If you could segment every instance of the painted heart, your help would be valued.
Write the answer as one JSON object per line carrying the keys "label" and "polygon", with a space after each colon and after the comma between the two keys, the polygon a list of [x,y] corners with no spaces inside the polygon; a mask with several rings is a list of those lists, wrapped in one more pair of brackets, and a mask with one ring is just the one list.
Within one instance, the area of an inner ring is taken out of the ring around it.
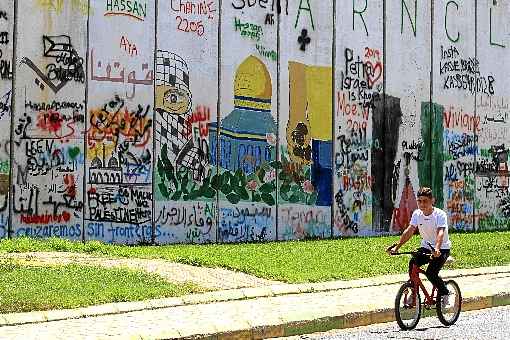
{"label": "painted heart", "polygon": [[71,158],[72,159],[74,160],[80,153],[80,148],[78,147],[72,147],[68,149],[68,153]]}
{"label": "painted heart", "polygon": [[367,68],[367,72],[371,70],[371,72],[368,72],[368,77],[367,75],[368,80],[368,84],[370,88],[373,88],[373,86],[382,76],[382,64],[378,61],[374,66],[370,61],[366,61]]}
{"label": "painted heart", "polygon": [[62,217],[65,222],[68,222],[69,221],[71,216],[68,212],[64,211],[62,214]]}

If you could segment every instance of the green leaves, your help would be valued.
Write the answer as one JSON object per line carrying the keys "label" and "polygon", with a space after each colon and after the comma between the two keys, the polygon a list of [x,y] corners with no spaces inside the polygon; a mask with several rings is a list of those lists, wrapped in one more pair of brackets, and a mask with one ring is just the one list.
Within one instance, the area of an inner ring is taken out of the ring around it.
{"label": "green leaves", "polygon": [[316,191],[310,192],[305,192],[303,186],[306,182],[311,180],[311,170],[310,166],[303,166],[290,163],[287,159],[284,154],[281,155],[282,161],[278,164],[271,163],[274,167],[279,169],[277,176],[280,184],[279,191],[279,200],[295,204],[298,203],[309,205],[315,205],[318,194]]}
{"label": "green leaves", "polygon": [[270,206],[274,206],[276,204],[275,200],[271,194],[265,192],[261,194],[262,201]]}
{"label": "green leaves", "polygon": [[289,193],[291,189],[291,185],[289,184],[283,183],[285,184],[282,184],[280,188],[280,192],[281,194],[285,194]]}
{"label": "green leaves", "polygon": [[243,200],[249,200],[249,195],[247,191],[244,187],[238,186],[234,186],[234,192]]}
{"label": "green leaves", "polygon": [[266,183],[262,185],[259,190],[260,190],[261,193],[271,193],[275,188],[273,184],[274,183]]}
{"label": "green leaves", "polygon": [[273,167],[275,169],[282,169],[283,167],[282,162],[276,160],[274,161],[273,161],[269,163],[271,167]]}
{"label": "green leaves", "polygon": [[258,172],[258,180],[259,178],[260,182],[264,182],[264,178],[266,173],[264,169],[262,167]]}
{"label": "green leaves", "polygon": [[[184,167],[176,168],[172,165],[168,157],[168,149],[166,145],[163,145],[160,156],[157,161],[156,168],[158,174],[161,181],[158,185],[158,188],[164,198],[174,201],[182,200],[187,201],[201,199],[214,199],[219,192],[232,204],[236,204],[241,201],[262,202],[271,206],[276,205],[275,192],[277,188],[275,175],[279,172],[276,169],[282,168],[282,163],[278,161],[266,163],[248,176],[241,169],[237,169],[234,173],[228,170],[205,177],[202,183],[195,181],[190,170]],[[266,183],[264,180],[271,171],[270,181]],[[290,186],[288,185],[283,190],[290,190]]]}
{"label": "green leaves", "polygon": [[289,202],[292,203],[298,203],[300,201],[300,197],[299,196],[297,193],[293,193],[289,198]]}
{"label": "green leaves", "polygon": [[180,191],[176,191],[172,197],[171,199],[174,201],[178,201],[181,197],[182,196],[182,192]]}
{"label": "green leaves", "polygon": [[228,195],[232,190],[229,184],[228,183],[224,183],[224,185],[223,183],[220,189],[221,191],[224,195]]}
{"label": "green leaves", "polygon": [[173,170],[173,167],[170,161],[169,160],[167,152],[167,146],[168,145],[164,144],[161,151],[161,158],[165,166],[166,167],[170,168],[170,166]]}
{"label": "green leaves", "polygon": [[[188,186],[189,181],[188,176],[188,172],[186,171],[187,172],[182,175],[181,176],[181,186],[180,186],[183,193],[189,193]],[[179,175],[181,172],[182,171],[179,171]]]}
{"label": "green leaves", "polygon": [[[167,147],[165,143],[162,148],[161,156],[158,160],[156,165],[159,177],[162,182],[158,184],[158,187],[162,196],[168,198],[173,191],[178,189],[179,184],[175,176],[175,170],[173,166],[168,158],[167,151]],[[169,188],[169,187],[166,183],[166,181],[170,182],[173,186],[174,189]]]}
{"label": "green leaves", "polygon": [[170,194],[167,189],[165,183],[159,183],[158,187],[160,191],[163,196],[163,197],[168,198],[169,198]]}
{"label": "green leaves", "polygon": [[210,199],[214,198],[216,194],[216,190],[215,190],[211,187],[207,187],[201,191],[203,197],[210,198]]}
{"label": "green leaves", "polygon": [[214,190],[219,191],[221,187],[222,180],[222,176],[220,174],[216,174],[212,177],[211,182],[211,186]]}
{"label": "green leaves", "polygon": [[165,179],[165,169],[162,160],[158,158],[157,165],[157,169],[159,177],[163,180]]}
{"label": "green leaves", "polygon": [[240,200],[240,196],[234,193],[229,193],[226,197],[229,202],[233,204],[237,204]]}
{"label": "green leaves", "polygon": [[309,205],[315,205],[318,195],[318,193],[316,192],[312,192],[306,199],[306,204]]}
{"label": "green leaves", "polygon": [[279,198],[282,200],[287,201],[289,201],[289,197],[287,193],[285,192],[280,192]]}
{"label": "green leaves", "polygon": [[243,186],[245,186],[247,182],[245,174],[243,173],[241,169],[239,169],[235,172],[234,181],[235,181],[237,185],[245,187]]}
{"label": "green leaves", "polygon": [[260,202],[261,200],[261,195],[259,193],[255,192],[254,192],[252,196],[252,202]]}
{"label": "green leaves", "polygon": [[266,172],[263,168],[259,168],[255,173],[247,177],[240,169],[237,170],[233,173],[226,171],[219,175],[215,175],[211,181],[213,183],[213,187],[217,186],[222,193],[230,203],[235,204],[241,201],[250,201],[250,197],[252,202],[263,202],[269,205],[274,206],[276,202],[274,195],[276,188],[275,180],[264,184],[263,180]]}

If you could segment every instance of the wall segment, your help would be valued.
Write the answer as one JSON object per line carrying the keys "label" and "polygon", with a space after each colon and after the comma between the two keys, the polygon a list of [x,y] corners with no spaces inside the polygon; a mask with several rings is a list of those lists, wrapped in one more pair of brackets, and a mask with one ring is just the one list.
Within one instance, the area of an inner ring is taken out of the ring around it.
{"label": "wall segment", "polygon": [[14,15],[14,6],[6,6],[3,3],[0,8],[0,127],[1,131],[5,131],[0,141],[0,218],[0,237],[7,237],[9,229],[9,197],[11,157],[11,151],[10,134],[6,131],[10,131],[12,110],[12,101],[13,95],[12,91],[13,73],[13,63],[14,39],[13,35],[15,18]]}
{"label": "wall segment", "polygon": [[50,237],[132,244],[251,242],[397,233],[405,228],[416,205],[416,192],[421,185],[432,186],[438,206],[448,211],[449,224],[456,230],[489,230],[510,228],[508,155],[509,151],[508,60],[510,5],[499,1],[415,0],[223,0],[131,0],[26,0],[0,6],[0,131],[0,195],[0,237]]}

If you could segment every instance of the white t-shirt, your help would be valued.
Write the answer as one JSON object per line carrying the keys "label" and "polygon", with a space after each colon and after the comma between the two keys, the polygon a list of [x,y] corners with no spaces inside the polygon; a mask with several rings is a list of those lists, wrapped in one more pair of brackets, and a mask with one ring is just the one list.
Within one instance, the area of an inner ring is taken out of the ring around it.
{"label": "white t-shirt", "polygon": [[422,236],[421,246],[428,249],[431,247],[426,243],[429,242],[434,248],[436,243],[437,229],[440,228],[444,228],[444,233],[443,242],[440,249],[450,249],[451,245],[448,234],[447,215],[443,210],[434,207],[433,212],[429,215],[425,215],[420,209],[416,209],[413,213],[411,219],[410,224],[418,227],[421,238]]}

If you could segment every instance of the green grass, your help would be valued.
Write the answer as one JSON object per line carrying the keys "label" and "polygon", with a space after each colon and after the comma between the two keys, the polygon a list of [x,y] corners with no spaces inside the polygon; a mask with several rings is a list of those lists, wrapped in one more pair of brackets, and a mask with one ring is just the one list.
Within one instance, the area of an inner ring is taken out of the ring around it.
{"label": "green grass", "polygon": [[[249,273],[260,277],[293,283],[302,282],[317,282],[338,279],[350,279],[406,272],[408,260],[407,256],[391,257],[384,252],[387,246],[397,241],[397,236],[388,237],[354,238],[314,241],[301,241],[237,244],[137,246],[106,245],[95,241],[86,243],[72,242],[60,239],[39,240],[27,239],[4,240],[0,242],[0,251],[9,252],[44,251],[62,251],[85,252],[108,256],[147,258],[160,258],[187,264],[214,267],[223,267]],[[450,235],[453,245],[452,254],[457,260],[450,268],[469,268],[510,264],[510,232],[487,232],[483,233],[456,233]],[[416,248],[419,243],[419,236],[415,236],[404,248],[410,250]]]}
{"label": "green grass", "polygon": [[23,312],[38,310],[73,308],[112,302],[130,301],[177,296],[201,290],[196,286],[192,284],[177,285],[168,283],[158,276],[128,269],[108,269],[89,266],[68,265],[60,266],[41,267],[21,265],[12,260],[0,260],[0,313]]}

